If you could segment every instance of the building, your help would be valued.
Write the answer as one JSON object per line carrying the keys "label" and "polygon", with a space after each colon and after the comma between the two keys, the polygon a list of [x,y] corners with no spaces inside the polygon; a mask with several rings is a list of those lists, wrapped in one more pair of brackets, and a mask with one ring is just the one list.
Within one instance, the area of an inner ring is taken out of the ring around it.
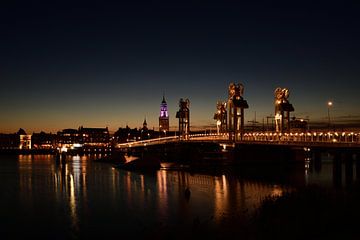
{"label": "building", "polygon": [[62,151],[70,152],[75,154],[82,153],[97,153],[108,152],[111,145],[110,142],[110,134],[108,128],[85,128],[82,126],[77,129],[65,129],[57,133],[57,142],[58,148]]}
{"label": "building", "polygon": [[129,128],[129,126],[126,126],[126,128],[119,128],[114,134],[114,136],[116,143],[122,143],[132,141],[136,141],[137,139],[138,131],[136,128],[134,129]]}
{"label": "building", "polygon": [[79,131],[76,129],[64,129],[64,130],[57,132],[57,142],[59,146],[76,144],[80,143],[80,138]]}
{"label": "building", "polygon": [[110,140],[110,136],[109,132],[108,127],[104,128],[85,128],[81,126],[78,131],[80,136],[80,143],[84,144],[101,145],[108,144]]}
{"label": "building", "polygon": [[19,149],[20,141],[19,135],[15,133],[11,134],[0,134],[0,149],[9,150]]}
{"label": "building", "polygon": [[53,149],[56,145],[56,141],[57,135],[55,134],[50,133],[46,133],[42,131],[43,132],[37,133],[33,133],[32,136],[31,140],[32,148],[35,149]]}
{"label": "building", "polygon": [[163,99],[160,106],[159,126],[159,135],[167,136],[166,135],[166,133],[169,132],[169,117],[168,113],[167,102],[166,103],[165,98],[163,95]]}
{"label": "building", "polygon": [[31,141],[32,135],[29,135],[23,134],[21,135],[20,136],[20,140],[19,149],[22,149],[27,150],[31,149],[32,146]]}

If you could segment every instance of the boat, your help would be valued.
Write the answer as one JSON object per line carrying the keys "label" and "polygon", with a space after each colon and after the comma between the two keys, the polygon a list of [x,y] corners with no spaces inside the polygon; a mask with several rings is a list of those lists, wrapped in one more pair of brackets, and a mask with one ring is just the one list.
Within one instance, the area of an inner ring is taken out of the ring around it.
{"label": "boat", "polygon": [[134,155],[130,155],[124,154],[125,162],[117,164],[115,167],[120,169],[129,170],[159,170],[161,166],[160,167],[160,162],[158,158],[155,157],[145,156],[145,158],[143,153],[141,156]]}
{"label": "boat", "polygon": [[190,165],[189,164],[185,164],[174,162],[160,162],[160,168],[164,170],[180,170],[189,169],[190,167]]}

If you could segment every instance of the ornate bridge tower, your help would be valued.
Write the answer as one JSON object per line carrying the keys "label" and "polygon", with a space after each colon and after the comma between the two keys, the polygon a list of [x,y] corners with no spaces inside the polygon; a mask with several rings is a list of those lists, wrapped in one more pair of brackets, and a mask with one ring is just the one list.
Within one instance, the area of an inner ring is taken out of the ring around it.
{"label": "ornate bridge tower", "polygon": [[165,100],[165,98],[163,95],[163,99],[160,106],[159,127],[159,135],[166,136],[166,134],[169,130],[169,118],[168,113],[167,104]]}
{"label": "ornate bridge tower", "polygon": [[183,100],[182,97],[179,101],[179,110],[176,114],[176,118],[179,118],[179,135],[180,139],[187,140],[189,139],[190,127],[190,114],[189,109],[190,103],[189,99]]}
{"label": "ornate bridge tower", "polygon": [[286,129],[286,131],[290,132],[290,112],[294,111],[292,104],[290,104],[288,100],[289,94],[289,90],[285,88],[281,88],[279,87],[274,90],[275,100],[274,104],[275,106],[275,118],[276,132],[278,132],[283,133]]}
{"label": "ornate bridge tower", "polygon": [[226,133],[227,129],[227,117],[226,102],[217,101],[217,110],[215,114],[214,115],[214,119],[216,120],[217,130],[217,134],[224,133]]}
{"label": "ornate bridge tower", "polygon": [[244,109],[248,109],[248,104],[246,100],[244,100],[242,96],[244,91],[244,88],[242,84],[237,84],[231,83],[228,90],[229,94],[228,105],[228,114],[229,112],[228,124],[229,140],[232,141],[242,140],[243,135],[244,131]]}

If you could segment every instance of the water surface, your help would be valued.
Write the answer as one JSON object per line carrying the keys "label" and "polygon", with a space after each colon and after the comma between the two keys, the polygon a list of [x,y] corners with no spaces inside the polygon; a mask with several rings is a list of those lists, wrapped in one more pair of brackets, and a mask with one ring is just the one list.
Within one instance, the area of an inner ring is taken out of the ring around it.
{"label": "water surface", "polygon": [[[130,236],[144,238],[180,239],[186,237],[195,237],[197,233],[206,234],[208,238],[215,238],[231,232],[238,225],[240,229],[245,226],[264,198],[271,196],[280,196],[285,192],[298,187],[314,183],[328,187],[333,187],[334,181],[331,161],[323,163],[320,169],[309,163],[305,166],[294,169],[266,169],[262,171],[256,169],[210,173],[209,172],[199,173],[180,171],[161,170],[153,172],[134,172],[115,169],[112,165],[93,161],[97,156],[68,156],[67,163],[57,163],[52,155],[0,155],[1,219],[1,239],[17,239],[34,237],[38,239],[117,238]],[[191,194],[185,194],[187,188]]]}

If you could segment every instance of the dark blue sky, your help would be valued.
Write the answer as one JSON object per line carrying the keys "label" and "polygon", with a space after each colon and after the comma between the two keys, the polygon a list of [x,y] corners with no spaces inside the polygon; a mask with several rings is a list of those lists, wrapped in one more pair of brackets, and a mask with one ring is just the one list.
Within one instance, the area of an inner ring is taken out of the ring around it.
{"label": "dark blue sky", "polygon": [[51,131],[67,128],[108,126],[112,131],[124,126],[140,127],[145,116],[150,128],[158,126],[158,118],[163,92],[168,102],[171,126],[178,125],[175,116],[180,98],[190,98],[191,124],[197,126],[213,124],[212,118],[217,101],[227,99],[227,86],[232,82],[241,82],[245,87],[244,97],[250,105],[246,112],[246,121],[253,120],[256,111],[257,121],[261,122],[264,117],[274,113],[273,92],[276,87],[286,87],[290,89],[290,102],[295,106],[295,117],[308,117],[312,121],[327,121],[327,101],[332,99],[331,117],[335,120],[359,121],[360,55],[360,5],[354,1],[305,1],[267,2],[251,1],[235,1],[154,1],[122,3],[124,1],[72,2],[61,1],[31,2],[14,1],[0,4],[0,77],[1,81],[0,98],[0,132],[13,132],[21,127],[29,132],[42,130]]}

